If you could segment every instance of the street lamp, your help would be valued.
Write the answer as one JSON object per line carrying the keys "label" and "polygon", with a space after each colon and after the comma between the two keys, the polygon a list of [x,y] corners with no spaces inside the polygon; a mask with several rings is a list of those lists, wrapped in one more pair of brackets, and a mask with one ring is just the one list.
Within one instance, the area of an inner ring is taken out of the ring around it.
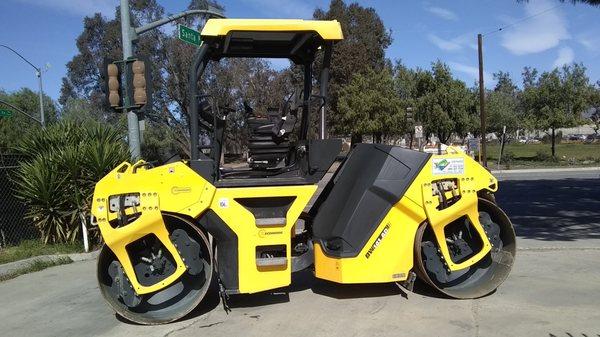
{"label": "street lamp", "polygon": [[40,115],[40,124],[45,128],[45,118],[43,102],[43,93],[42,76],[42,72],[48,69],[48,65],[43,69],[34,65],[23,56],[19,53],[10,47],[6,45],[0,44],[0,47],[3,47],[11,51],[36,70],[36,76],[38,77],[39,87],[39,93]]}

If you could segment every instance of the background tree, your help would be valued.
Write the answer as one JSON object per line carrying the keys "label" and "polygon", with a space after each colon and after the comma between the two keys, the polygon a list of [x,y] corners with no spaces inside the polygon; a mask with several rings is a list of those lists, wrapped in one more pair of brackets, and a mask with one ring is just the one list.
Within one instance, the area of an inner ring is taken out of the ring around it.
{"label": "background tree", "polygon": [[394,67],[394,77],[396,92],[402,103],[401,104],[405,110],[410,109],[413,115],[411,120],[405,118],[405,126],[410,138],[409,143],[409,147],[412,148],[414,135],[414,127],[419,121],[415,120],[414,112],[417,101],[417,71],[414,70],[404,65],[401,60],[398,60]]}
{"label": "background tree", "polygon": [[470,116],[474,108],[474,103],[465,83],[454,78],[448,66],[440,61],[432,63],[431,71],[418,70],[416,74],[417,82],[416,87],[417,97],[417,119],[422,122],[426,134],[433,134],[438,138],[440,143],[447,143],[454,132],[459,135],[465,135],[472,126],[472,119]]}
{"label": "background tree", "polygon": [[595,86],[590,89],[591,93],[590,100],[591,106],[594,110],[590,116],[590,121],[592,122],[592,126],[596,135],[600,135],[600,81],[598,81]]}
{"label": "background tree", "polygon": [[[505,127],[508,135],[515,133],[521,126],[521,117],[518,113],[518,98],[519,92],[517,87],[513,82],[508,72],[499,71],[493,75],[497,83],[494,89],[488,93],[487,100],[488,124],[488,130],[501,135]],[[509,139],[507,137],[505,141]]]}
{"label": "background tree", "polygon": [[527,113],[538,129],[550,130],[551,146],[551,154],[555,158],[556,129],[574,126],[581,122],[582,112],[589,107],[591,87],[583,65],[578,64],[564,66],[560,69],[542,73],[539,77],[535,76],[524,77],[524,88],[522,96],[522,103]]}
{"label": "background tree", "polygon": [[105,123],[113,125],[126,126],[126,117],[120,114],[106,114],[104,109],[87,100],[80,98],[68,98],[61,108],[60,116],[62,121],[71,122],[78,124]]}
{"label": "background tree", "polygon": [[[329,105],[328,124],[331,132],[338,133],[343,132],[344,126],[338,107],[338,101],[341,89],[350,82],[355,74],[364,74],[370,70],[381,71],[386,64],[385,51],[392,41],[391,32],[385,28],[382,20],[372,7],[364,7],[356,3],[348,5],[341,0],[331,0],[328,10],[316,9],[312,17],[319,20],[336,20],[340,22],[345,39],[336,44],[332,56],[329,90]],[[316,63],[315,70],[321,69],[320,62]]]}
{"label": "background tree", "polygon": [[[581,3],[588,4],[594,6],[600,6],[600,0],[559,0],[562,2],[570,2],[574,4]],[[529,2],[529,0],[516,0],[519,2]]]}
{"label": "background tree", "polygon": [[[40,128],[40,125],[36,122],[14,110],[11,117],[0,118],[0,152],[7,152],[22,138],[23,134],[31,130]],[[23,88],[15,92],[9,93],[0,90],[0,99],[39,119],[39,98],[38,93],[27,88]],[[44,95],[43,101],[46,123],[50,125],[56,121],[58,117],[58,108],[50,97]],[[0,104],[0,107],[12,110],[11,108]]]}
{"label": "background tree", "polygon": [[404,111],[402,102],[397,95],[393,77],[389,68],[382,71],[369,70],[363,74],[356,74],[348,85],[342,88],[339,94],[339,120],[344,125],[343,132],[355,135],[354,139],[361,139],[362,135],[369,134],[373,135],[373,142],[380,144],[385,136],[402,134],[406,131]]}

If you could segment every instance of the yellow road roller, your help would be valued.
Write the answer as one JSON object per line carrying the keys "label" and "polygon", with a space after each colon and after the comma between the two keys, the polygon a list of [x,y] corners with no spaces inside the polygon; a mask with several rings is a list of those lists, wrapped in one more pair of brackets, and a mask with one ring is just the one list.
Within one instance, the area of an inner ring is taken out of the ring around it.
{"label": "yellow road roller", "polygon": [[[97,183],[93,198],[92,212],[105,242],[98,259],[97,276],[101,293],[110,306],[122,317],[141,324],[158,324],[177,320],[198,306],[209,290],[219,291],[224,299],[231,295],[257,293],[291,285],[291,273],[311,268],[317,278],[341,284],[382,283],[396,282],[410,286],[417,276],[448,297],[460,299],[481,297],[493,292],[509,275],[515,256],[515,234],[508,216],[496,205],[493,195],[499,183],[487,170],[460,150],[450,147],[440,156],[382,144],[358,144],[341,157],[342,142],[338,139],[309,139],[310,116],[326,104],[332,50],[343,35],[338,21],[223,19],[209,19],[201,33],[203,44],[196,50],[188,76],[191,150],[189,160],[174,161],[155,167],[148,162],[122,163]],[[208,65],[222,58],[287,58],[303,71],[303,86],[282,101],[281,107],[259,111],[244,103],[246,125],[248,130],[248,165],[242,168],[224,168],[221,162],[227,110],[219,108],[210,97],[199,92],[198,83]],[[321,68],[314,71],[316,57]],[[319,91],[313,91],[313,82],[318,84]]]}

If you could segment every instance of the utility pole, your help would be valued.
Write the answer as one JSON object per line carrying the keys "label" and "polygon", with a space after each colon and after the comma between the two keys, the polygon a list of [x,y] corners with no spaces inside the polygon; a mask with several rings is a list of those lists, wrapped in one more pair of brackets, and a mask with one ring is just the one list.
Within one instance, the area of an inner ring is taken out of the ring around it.
{"label": "utility pole", "polygon": [[478,34],[478,47],[479,69],[479,82],[480,110],[481,132],[481,145],[480,152],[483,166],[487,168],[486,143],[486,123],[485,100],[484,75],[483,66],[482,36],[482,34]]}
{"label": "utility pole", "polygon": [[[40,115],[40,119],[39,121],[42,127],[45,127],[45,115],[43,101],[43,96],[42,75],[43,69],[34,65],[28,60],[23,56],[12,48],[8,46],[0,44],[0,46],[9,50],[15,54],[24,61],[28,64],[35,69],[39,84],[39,97]],[[48,69],[49,65],[47,65],[45,69],[46,70]]]}
{"label": "utility pole", "polygon": [[[137,28],[132,27],[130,17],[129,0],[120,0],[120,13],[122,38],[123,60],[126,61],[133,56],[133,42],[137,40],[139,35],[146,32],[183,17],[196,14],[209,15],[216,17],[224,17],[223,12],[217,8],[209,6],[206,10],[188,10],[156,21]],[[122,82],[123,112],[127,114],[128,126],[128,137],[130,154],[133,161],[136,161],[141,158],[141,138],[140,127],[137,113],[128,107],[130,106],[129,98],[127,94],[129,88],[127,88],[128,82],[127,62],[122,62],[122,71],[124,78]]]}

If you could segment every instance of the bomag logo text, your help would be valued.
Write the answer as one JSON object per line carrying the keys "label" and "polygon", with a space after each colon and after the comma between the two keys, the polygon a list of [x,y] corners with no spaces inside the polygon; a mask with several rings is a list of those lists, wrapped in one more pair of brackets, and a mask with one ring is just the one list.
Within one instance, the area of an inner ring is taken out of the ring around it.
{"label": "bomag logo text", "polygon": [[270,235],[279,235],[283,234],[283,231],[270,231],[266,230],[262,229],[264,230],[260,230],[258,234],[259,234],[259,237],[263,238]]}
{"label": "bomag logo text", "polygon": [[190,193],[191,191],[191,187],[185,186],[182,187],[178,186],[173,186],[171,189],[171,193],[175,195],[177,194],[184,193]]}
{"label": "bomag logo text", "polygon": [[370,248],[365,255],[367,259],[371,256],[375,249],[381,244],[382,240],[386,237],[389,232],[390,227],[392,223],[388,223],[384,228]]}

